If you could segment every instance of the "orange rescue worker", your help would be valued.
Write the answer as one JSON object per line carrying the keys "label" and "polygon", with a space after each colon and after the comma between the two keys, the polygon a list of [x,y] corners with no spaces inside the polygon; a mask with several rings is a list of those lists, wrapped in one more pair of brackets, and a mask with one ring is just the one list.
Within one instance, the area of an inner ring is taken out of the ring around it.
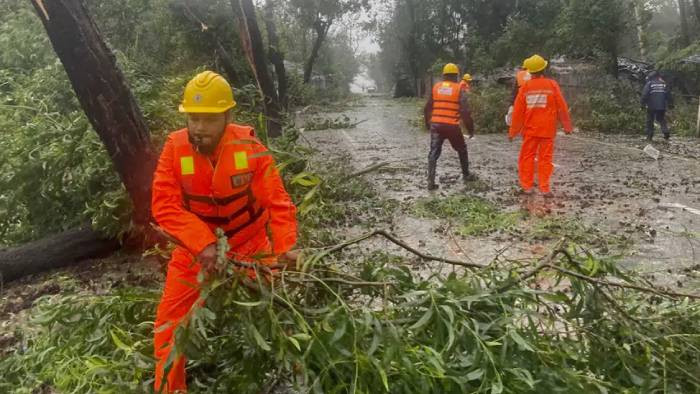
{"label": "orange rescue worker", "polygon": [[430,149],[428,161],[428,190],[434,190],[439,187],[435,182],[437,160],[441,156],[443,141],[448,138],[452,147],[457,151],[461,165],[464,182],[475,180],[469,171],[468,155],[465,141],[460,128],[460,119],[468,130],[470,138],[474,136],[474,128],[467,101],[467,94],[460,88],[458,80],[459,69],[455,64],[449,63],[443,67],[443,81],[435,84],[431,94],[424,108],[424,117],[426,129],[430,129]]}
{"label": "orange rescue worker", "polygon": [[470,84],[473,78],[472,77],[469,73],[465,74],[464,75],[461,82],[460,83],[460,89],[464,91],[465,92],[469,92],[470,90]]}
{"label": "orange rescue worker", "polygon": [[534,55],[524,61],[523,67],[527,69],[531,75],[531,79],[525,82],[519,90],[515,102],[512,121],[509,131],[509,137],[511,141],[519,134],[523,134],[523,141],[519,158],[519,176],[523,194],[532,194],[534,181],[535,157],[537,157],[538,167],[539,188],[545,197],[552,197],[549,182],[553,169],[552,160],[557,124],[559,119],[567,135],[573,131],[566,101],[564,100],[557,82],[542,75],[548,64],[545,59],[538,55]]}
{"label": "orange rescue worker", "polygon": [[506,123],[509,127],[511,125],[513,109],[513,106],[519,90],[525,83],[531,79],[531,74],[522,66],[516,73],[512,91],[511,99],[510,104],[506,118]]}
{"label": "orange rescue worker", "polygon": [[[230,246],[229,257],[242,261],[267,264],[274,262],[276,256],[280,262],[296,261],[296,252],[292,251],[297,237],[296,209],[286,191],[267,148],[255,136],[253,128],[233,123],[231,109],[236,105],[230,85],[222,76],[208,70],[197,75],[187,84],[179,110],[187,116],[187,128],[171,133],[166,141],[155,172],[152,191],[152,214],[159,226],[181,244],[173,252],[169,262],[164,289],[156,314],[154,341],[156,363],[155,390],[169,393],[186,391],[185,361],[183,356],[177,357],[167,377],[163,377],[165,364],[173,344],[173,332],[199,297],[197,276],[201,269],[208,273],[216,267],[216,237],[213,231],[220,226],[225,232]],[[252,256],[269,256],[262,262]]]}

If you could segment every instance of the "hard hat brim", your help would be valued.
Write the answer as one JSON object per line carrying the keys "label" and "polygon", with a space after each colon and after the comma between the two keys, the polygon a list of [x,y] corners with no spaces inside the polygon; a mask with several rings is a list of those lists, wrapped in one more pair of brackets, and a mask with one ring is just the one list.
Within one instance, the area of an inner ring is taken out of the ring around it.
{"label": "hard hat brim", "polygon": [[226,107],[197,106],[185,106],[180,104],[178,109],[180,113],[223,113],[235,107],[237,103],[234,103]]}

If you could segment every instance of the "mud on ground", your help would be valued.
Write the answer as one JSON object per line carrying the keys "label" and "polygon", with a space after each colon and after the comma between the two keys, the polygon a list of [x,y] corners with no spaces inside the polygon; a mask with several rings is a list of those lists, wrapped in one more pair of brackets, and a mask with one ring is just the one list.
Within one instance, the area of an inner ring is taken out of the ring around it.
{"label": "mud on ground", "polygon": [[[350,155],[352,166],[358,170],[384,161],[388,164],[364,176],[380,191],[383,198],[399,201],[401,208],[388,227],[410,245],[434,254],[485,264],[497,257],[517,259],[539,258],[546,254],[556,240],[528,236],[527,228],[539,226],[542,220],[556,219],[580,223],[590,232],[597,232],[601,238],[626,240],[625,245],[613,245],[616,250],[605,250],[610,254],[621,253],[620,266],[645,274],[661,286],[699,288],[700,246],[700,143],[697,139],[673,137],[670,142],[655,141],[654,146],[661,151],[661,158],[655,161],[642,151],[646,143],[642,136],[618,136],[583,133],[557,136],[552,183],[555,198],[546,201],[540,194],[525,199],[517,195],[517,159],[520,141],[509,142],[504,134],[479,135],[468,141],[471,168],[480,180],[465,186],[462,182],[457,156],[446,142],[438,166],[438,180],[441,186],[437,192],[427,192],[425,179],[429,141],[427,132],[417,126],[416,118],[420,115],[422,102],[415,100],[394,100],[378,97],[368,97],[345,111],[325,115],[331,117],[344,115],[361,123],[350,129],[311,131],[303,133],[307,142],[321,153],[321,160]],[[506,212],[527,212],[519,226],[520,234],[497,232],[480,236],[459,236],[454,229],[456,220],[428,219],[417,216],[414,209],[416,201],[464,194],[484,197]],[[374,246],[402,256],[405,252],[385,241],[376,241]]]}

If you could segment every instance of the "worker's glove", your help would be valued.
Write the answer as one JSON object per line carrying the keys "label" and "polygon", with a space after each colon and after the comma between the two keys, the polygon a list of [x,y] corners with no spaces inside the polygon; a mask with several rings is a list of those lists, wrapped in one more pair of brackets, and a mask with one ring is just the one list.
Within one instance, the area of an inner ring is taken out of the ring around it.
{"label": "worker's glove", "polygon": [[507,113],[505,116],[505,121],[506,125],[510,126],[512,122],[513,105],[510,105]]}

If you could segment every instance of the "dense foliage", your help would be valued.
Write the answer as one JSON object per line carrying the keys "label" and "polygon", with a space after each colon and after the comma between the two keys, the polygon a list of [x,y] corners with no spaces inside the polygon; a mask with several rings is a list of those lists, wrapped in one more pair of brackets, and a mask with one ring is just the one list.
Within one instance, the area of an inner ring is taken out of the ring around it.
{"label": "dense foliage", "polygon": [[[532,269],[499,262],[479,271],[461,271],[445,275],[433,274],[427,282],[396,258],[378,253],[355,263],[346,273],[321,263],[319,257],[308,259],[301,272],[285,272],[270,283],[264,271],[255,282],[231,270],[207,283],[201,297],[207,302],[190,310],[187,325],[176,329],[176,348],[190,357],[191,391],[198,392],[224,391],[245,393],[284,387],[300,392],[485,393],[520,392],[696,392],[700,387],[700,344],[697,337],[700,308],[686,299],[667,298],[641,281],[617,270],[613,260],[595,258],[572,244]],[[156,299],[151,291],[135,288],[103,296],[46,297],[31,317],[36,331],[24,333],[25,348],[0,360],[0,389],[11,392],[29,392],[50,381],[52,387],[66,391],[142,391],[152,384],[151,315]]]}
{"label": "dense foliage", "polygon": [[[3,152],[0,161],[0,245],[13,245],[86,223],[110,235],[120,235],[129,228],[130,203],[109,158],[78,103],[61,63],[55,55],[44,30],[29,2],[12,0],[0,2],[0,130],[0,148]],[[160,147],[166,133],[184,126],[184,118],[176,110],[183,86],[199,70],[206,68],[218,70],[232,81],[238,105],[236,112],[237,121],[259,126],[262,107],[251,71],[242,54],[229,1],[204,2],[158,1],[89,2],[88,7],[106,41],[112,48],[144,115],[156,147]],[[318,87],[302,84],[301,66],[289,70],[290,103],[297,106],[348,94],[349,84],[359,68],[346,34],[335,31],[327,44],[322,46],[317,62],[317,74],[329,82]],[[305,31],[305,27],[288,18],[280,32],[291,57],[302,58],[309,49],[286,44],[296,42],[294,34]],[[235,59],[233,69],[225,66],[225,56]],[[218,51],[217,42],[229,49],[225,54]]]}

